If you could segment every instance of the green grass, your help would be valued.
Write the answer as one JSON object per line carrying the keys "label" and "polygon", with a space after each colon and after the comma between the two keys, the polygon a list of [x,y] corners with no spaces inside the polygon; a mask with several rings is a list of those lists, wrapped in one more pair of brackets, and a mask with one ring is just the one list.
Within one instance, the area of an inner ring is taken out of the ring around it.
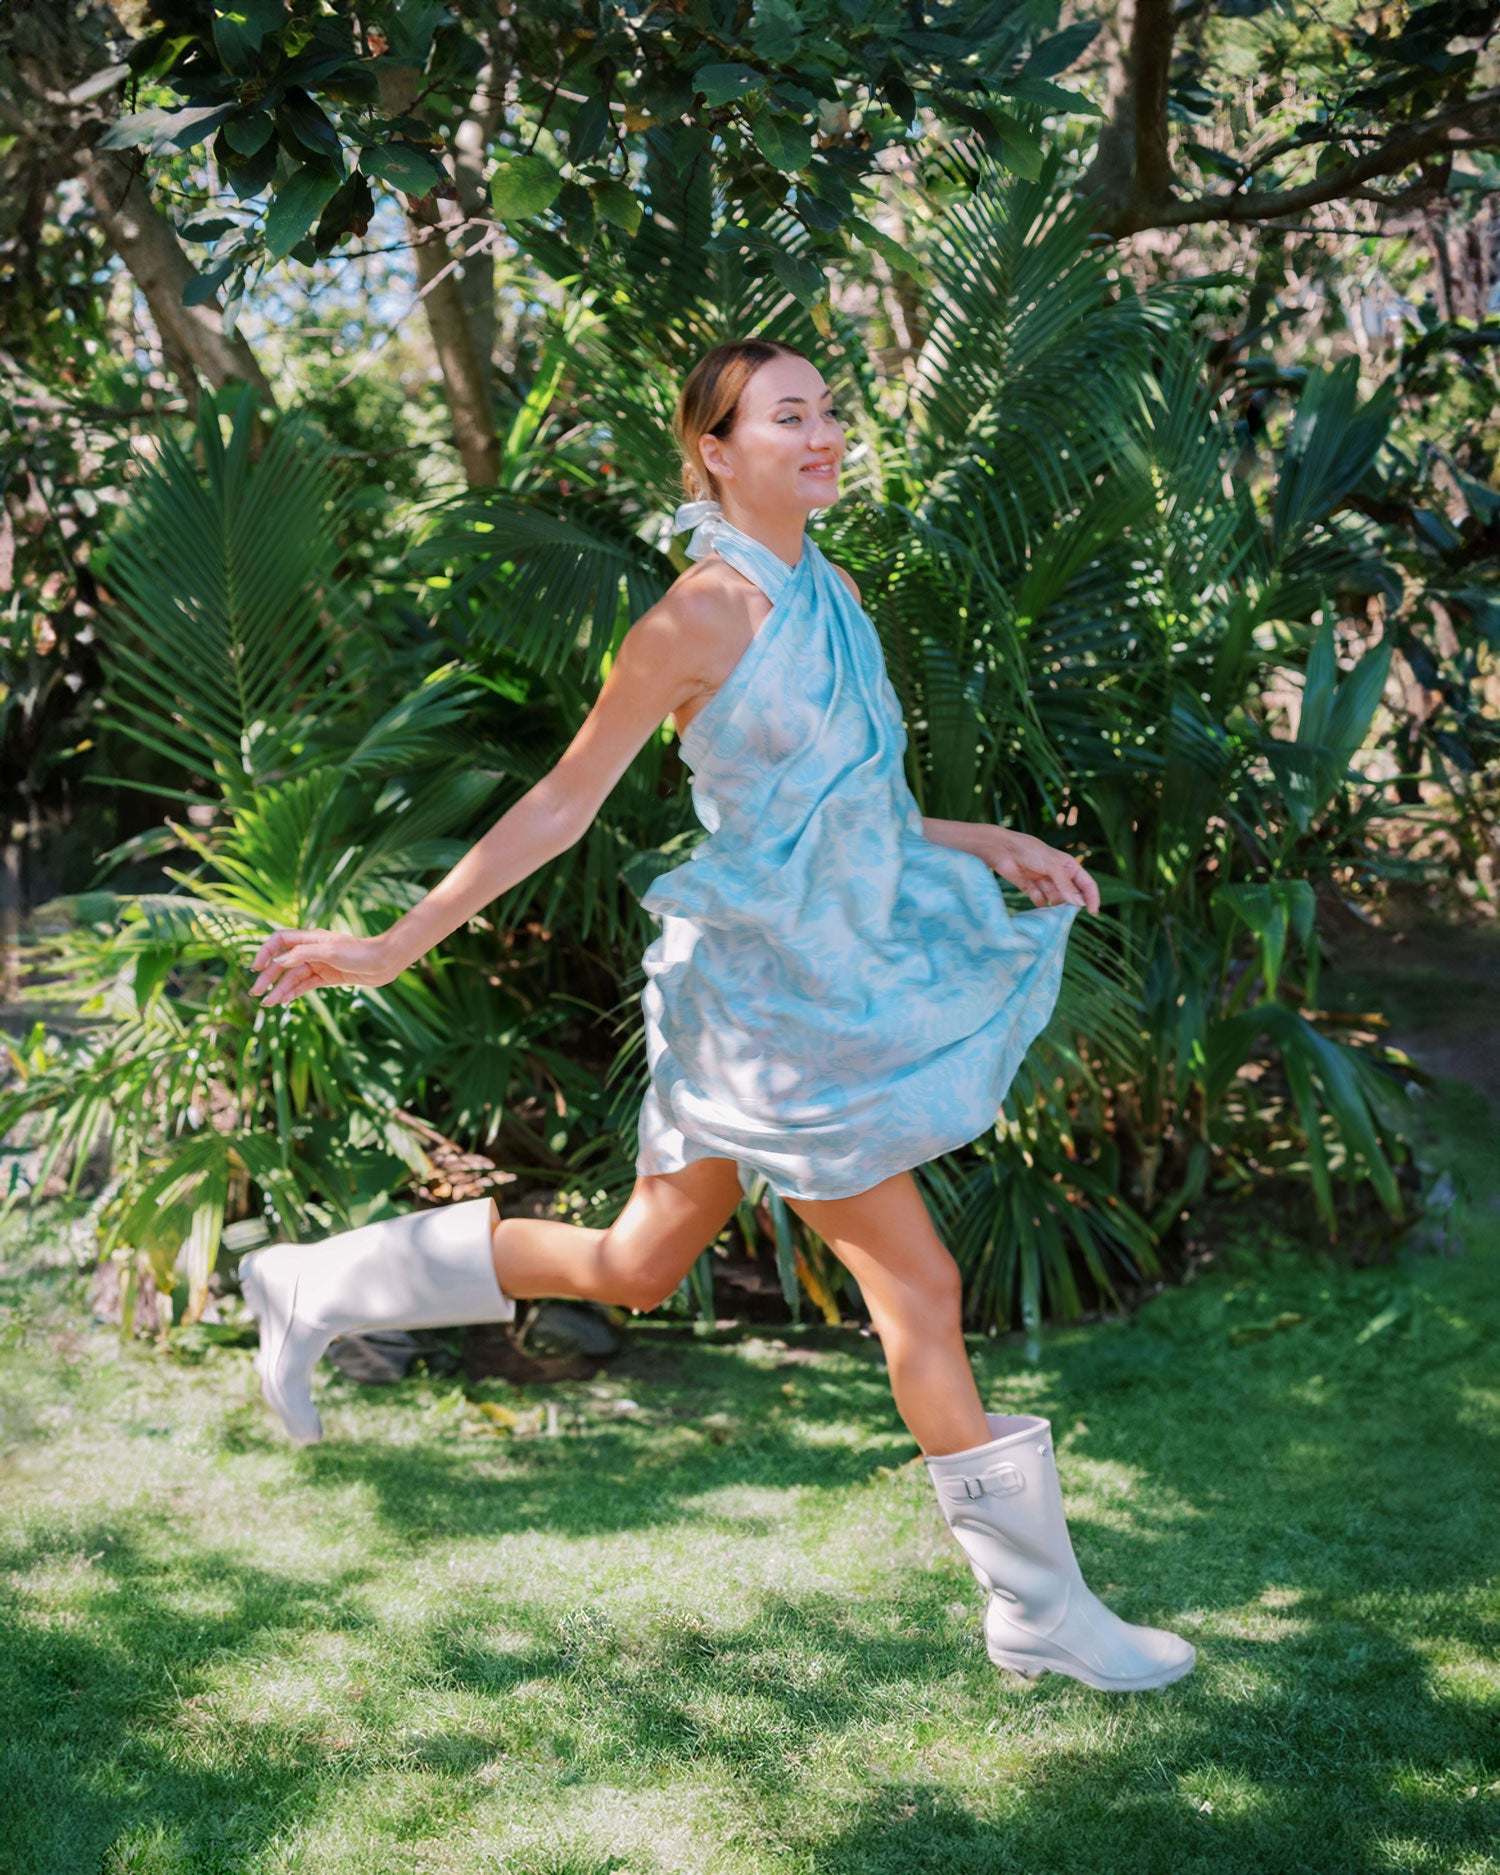
{"label": "green grass", "polygon": [[2,1298],[31,1319],[23,1341],[0,1356],[0,1675],[0,1868],[4,1873],[514,1871],[543,1875],[821,1871],[867,1875],[1428,1870],[1457,1875],[1498,1868],[1496,1513],[1500,1419],[1500,1126],[1478,1097],[1451,1083],[1425,1110],[1426,1152],[1455,1170],[1466,1253],[1351,1272],[1278,1246],[1239,1252],[1123,1323],[1047,1332],[1040,1353],[978,1336],[970,1343],[987,1405],[1052,1417],[1076,1547],[1090,1583],[1124,1615],[1176,1627],[1199,1646],[1196,1672],[1153,1694],[1107,1695],[1053,1675],[1029,1689],[997,1675],[982,1650],[978,1589],[941,1519],[869,1338],[822,1329],[721,1332],[645,1323],[599,1382],[523,1392],[493,1382],[479,1399],[560,1406],[556,1436],[505,1437],[447,1380],[363,1390],[322,1369],[323,1446],[284,1445],[258,1401],[247,1350],[217,1347],[171,1362],[86,1324],[77,1278],[12,1242]]}

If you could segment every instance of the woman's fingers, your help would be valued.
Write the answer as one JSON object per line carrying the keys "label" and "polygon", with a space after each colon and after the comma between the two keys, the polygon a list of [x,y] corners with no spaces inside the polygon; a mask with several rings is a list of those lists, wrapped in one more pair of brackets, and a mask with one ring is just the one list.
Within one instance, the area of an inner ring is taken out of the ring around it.
{"label": "woman's fingers", "polygon": [[1082,865],[1070,855],[1046,847],[1040,842],[1030,842],[1020,855],[996,867],[1000,874],[1025,893],[1036,907],[1045,907],[1060,903],[1071,903],[1091,912],[1098,912],[1100,901],[1097,884]]}
{"label": "woman's fingers", "polygon": [[1077,902],[1085,909],[1095,914],[1099,907],[1099,895],[1096,883],[1080,862],[1070,858],[1068,862],[1072,884],[1078,895]]}
{"label": "woman's fingers", "polygon": [[278,928],[264,942],[250,963],[253,969],[260,970],[287,945],[308,937],[311,932],[301,928]]}
{"label": "woman's fingers", "polygon": [[314,929],[305,931],[288,930],[275,933],[260,952],[258,972],[251,984],[251,993],[261,998],[263,1005],[283,1005],[308,989],[341,987],[368,981],[380,982],[376,952],[370,940],[330,930]]}
{"label": "woman's fingers", "polygon": [[271,985],[262,1001],[272,1003],[285,1000],[282,993],[295,975],[300,982],[309,967],[320,960],[321,947],[317,938],[305,938],[302,942],[290,944],[272,959],[253,988],[254,993],[258,993],[261,982]]}
{"label": "woman's fingers", "polygon": [[263,999],[265,1005],[284,1005],[307,989],[321,986],[314,965],[303,963],[288,970],[281,980]]}
{"label": "woman's fingers", "polygon": [[1097,912],[1099,903],[1097,886],[1083,866],[1069,856],[1061,856],[1059,863],[1048,879],[1049,890],[1056,896],[1056,902],[1071,903],[1091,912]]}

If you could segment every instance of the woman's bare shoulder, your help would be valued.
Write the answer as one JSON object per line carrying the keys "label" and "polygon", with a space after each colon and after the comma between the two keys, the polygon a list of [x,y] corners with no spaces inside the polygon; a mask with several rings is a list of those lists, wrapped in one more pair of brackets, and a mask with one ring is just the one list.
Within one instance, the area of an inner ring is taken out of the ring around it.
{"label": "woman's bare shoulder", "polygon": [[742,599],[745,595],[760,593],[757,586],[725,561],[715,556],[709,556],[695,562],[676,579],[658,603],[672,617],[691,630],[717,624],[722,628],[726,603]]}
{"label": "woman's bare shoulder", "polygon": [[724,561],[708,556],[685,570],[639,621],[663,651],[685,659],[711,674],[721,672],[726,654],[734,658],[757,628],[770,603],[760,588]]}

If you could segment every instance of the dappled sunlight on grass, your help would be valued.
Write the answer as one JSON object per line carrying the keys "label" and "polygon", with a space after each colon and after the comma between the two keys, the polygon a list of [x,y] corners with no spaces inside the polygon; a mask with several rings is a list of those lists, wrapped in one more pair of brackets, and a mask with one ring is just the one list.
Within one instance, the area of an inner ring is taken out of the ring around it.
{"label": "dappled sunlight on grass", "polygon": [[970,1350],[987,1407],[1050,1416],[1077,1550],[1089,1583],[1126,1617],[1175,1627],[1200,1648],[1197,1671],[1157,1693],[1115,1697],[1051,1675],[1031,1687],[998,1676],[983,1653],[977,1586],[942,1521],[870,1339],[820,1327],[697,1335],[669,1323],[639,1322],[608,1380],[640,1405],[626,1416],[576,1382],[492,1396],[560,1404],[559,1436],[504,1437],[449,1409],[453,1383],[419,1377],[382,1390],[319,1377],[328,1441],[292,1449],[265,1416],[242,1348],[177,1365],[85,1329],[57,1271],[40,1276],[41,1326],[4,1358],[8,1449],[0,1498],[0,1639],[9,1687],[0,1807],[16,1875],[91,1875],[104,1853],[144,1875],[491,1870],[898,1875],[1035,1871],[1487,1870],[1500,1804],[1493,1726],[1499,1646],[1491,1523],[1500,1421],[1500,1211],[1489,1207],[1493,1139],[1454,1125],[1444,1144],[1467,1167],[1466,1254],[1349,1272],[1310,1256],[1236,1257],[1119,1323],[1047,1331],[1035,1364],[1018,1344],[973,1336]]}

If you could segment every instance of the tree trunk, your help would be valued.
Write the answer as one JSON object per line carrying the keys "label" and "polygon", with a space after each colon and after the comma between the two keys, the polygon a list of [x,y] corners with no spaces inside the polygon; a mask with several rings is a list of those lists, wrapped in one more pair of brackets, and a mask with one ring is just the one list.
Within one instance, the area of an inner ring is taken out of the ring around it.
{"label": "tree trunk", "polygon": [[[191,307],[182,304],[183,288],[198,276],[167,219],[155,208],[146,187],[127,154],[80,145],[78,155],[81,174],[106,234],[143,293],[163,341],[165,360],[180,370],[183,359],[215,389],[237,379],[253,384],[266,404],[276,407],[271,387],[247,343],[239,333],[224,337],[218,301]],[[184,382],[190,404],[196,404],[196,383]]]}
{"label": "tree trunk", "polygon": [[[413,254],[429,330],[439,364],[455,442],[469,487],[494,487],[499,477],[499,450],[492,405],[488,347],[481,351],[466,307],[456,268],[445,272],[452,258],[435,195],[419,198],[402,196],[407,222],[413,237]],[[394,66],[381,72],[381,107],[390,116],[415,115],[419,72],[411,66]],[[492,332],[492,291],[488,298]]]}
{"label": "tree trunk", "polygon": [[[488,150],[504,117],[508,76],[497,60],[492,39],[490,62],[481,70],[468,113],[458,125],[453,138],[453,166],[459,215],[471,222],[489,217],[489,204],[483,173]],[[479,360],[486,368],[493,368],[495,325],[493,253],[487,245],[467,257],[460,270],[460,294]]]}
{"label": "tree trunk", "polygon": [[1135,125],[1132,197],[1135,203],[1157,205],[1170,200],[1173,192],[1168,146],[1168,112],[1170,71],[1174,39],[1173,0],[1136,0],[1131,42],[1131,79]]}
{"label": "tree trunk", "polygon": [[1169,82],[1174,38],[1173,0],[1132,0],[1116,14],[1117,52],[1108,79],[1107,118],[1094,159],[1079,181],[1079,193],[1094,196],[1106,227],[1141,209],[1161,207],[1173,198],[1168,141]]}
{"label": "tree trunk", "polygon": [[1101,32],[1098,42],[1106,51],[1104,117],[1093,158],[1078,180],[1077,191],[1080,196],[1093,196],[1102,214],[1118,209],[1127,199],[1134,167],[1135,104],[1131,75],[1130,45],[1133,0],[1121,0],[1115,7],[1101,9]]}
{"label": "tree trunk", "polygon": [[487,361],[481,361],[455,273],[438,278],[452,258],[437,210],[430,197],[419,202],[405,197],[408,225],[414,236],[413,252],[429,329],[440,366],[455,442],[469,487],[495,486],[499,473],[499,446],[495,427]]}

